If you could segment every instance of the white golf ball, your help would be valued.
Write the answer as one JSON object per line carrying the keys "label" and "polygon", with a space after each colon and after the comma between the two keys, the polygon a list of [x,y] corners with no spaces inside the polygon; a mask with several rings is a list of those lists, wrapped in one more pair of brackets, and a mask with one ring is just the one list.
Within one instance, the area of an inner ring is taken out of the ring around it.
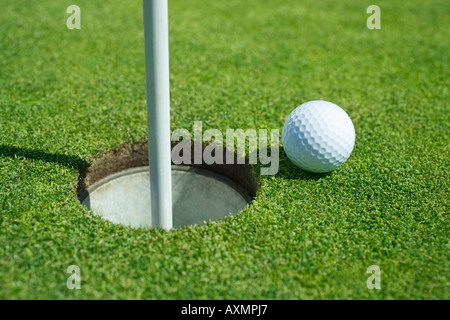
{"label": "white golf ball", "polygon": [[282,137],[283,147],[289,159],[297,166],[306,171],[317,173],[329,172],[343,164],[349,157],[353,149],[355,141],[355,132],[353,124],[350,118],[344,110],[330,102],[317,100],[304,103],[299,106],[290,114],[285,122],[282,133]]}

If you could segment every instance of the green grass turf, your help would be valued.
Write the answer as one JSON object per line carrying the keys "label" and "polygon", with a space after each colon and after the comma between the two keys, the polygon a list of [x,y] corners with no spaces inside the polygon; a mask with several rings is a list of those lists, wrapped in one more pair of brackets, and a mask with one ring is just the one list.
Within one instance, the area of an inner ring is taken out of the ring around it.
{"label": "green grass turf", "polygon": [[[261,189],[251,207],[225,220],[166,232],[155,229],[130,229],[101,220],[80,206],[75,192],[78,173],[99,154],[127,142],[143,140],[147,135],[142,12],[141,1],[75,1],[82,9],[82,30],[66,29],[67,9],[74,1],[0,1],[0,214],[0,299],[58,298],[233,299],[449,299],[449,102],[449,2],[444,0],[380,1],[382,30],[366,29],[366,9],[373,1],[258,0],[196,1],[170,1],[170,35],[172,127],[192,129],[193,120],[202,120],[204,129],[211,128],[282,128],[285,118],[299,103],[322,98],[342,106],[353,120],[357,135],[355,150],[345,165],[325,176],[310,175],[293,166],[282,152],[278,175],[261,177]],[[81,267],[82,290],[66,289],[67,266],[76,265]],[[371,265],[380,265],[382,290],[368,290],[366,268]]]}

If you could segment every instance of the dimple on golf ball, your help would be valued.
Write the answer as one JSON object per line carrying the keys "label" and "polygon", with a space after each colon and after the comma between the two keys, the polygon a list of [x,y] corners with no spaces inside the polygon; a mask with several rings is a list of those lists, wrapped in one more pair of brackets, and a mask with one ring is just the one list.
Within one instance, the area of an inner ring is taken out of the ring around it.
{"label": "dimple on golf ball", "polygon": [[331,171],[343,164],[349,157],[353,149],[355,141],[355,132],[353,124],[350,118],[344,110],[330,102],[317,100],[304,103],[292,111],[285,122],[282,133],[282,141],[284,150],[290,160],[297,166],[306,171],[317,173],[322,173]]}

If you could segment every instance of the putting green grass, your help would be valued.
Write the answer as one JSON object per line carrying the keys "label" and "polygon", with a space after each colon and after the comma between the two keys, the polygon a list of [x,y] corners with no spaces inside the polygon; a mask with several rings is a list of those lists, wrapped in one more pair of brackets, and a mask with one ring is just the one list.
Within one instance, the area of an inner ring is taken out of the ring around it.
{"label": "putting green grass", "polygon": [[[197,1],[170,1],[171,129],[183,128],[192,130],[193,120],[203,121],[203,129],[281,129],[287,116],[298,104],[320,98],[340,105],[352,118],[357,136],[354,152],[344,165],[328,175],[311,175],[293,166],[280,148],[280,170],[275,176],[260,176],[261,188],[252,205],[235,216],[216,222],[168,231],[153,229],[131,229],[105,221],[80,206],[76,195],[77,175],[99,155],[124,143],[145,140],[147,132],[142,5],[141,1],[0,1],[0,215],[0,299],[442,299],[450,299],[449,146],[449,24],[450,4],[446,0],[376,1],[381,10],[381,30],[368,30],[366,8],[374,1],[257,0]],[[81,7],[81,30],[66,29],[67,8],[74,3]],[[377,265],[381,268],[381,290],[369,290],[366,285],[368,266]],[[69,290],[66,286],[69,265],[81,267],[81,290]]]}

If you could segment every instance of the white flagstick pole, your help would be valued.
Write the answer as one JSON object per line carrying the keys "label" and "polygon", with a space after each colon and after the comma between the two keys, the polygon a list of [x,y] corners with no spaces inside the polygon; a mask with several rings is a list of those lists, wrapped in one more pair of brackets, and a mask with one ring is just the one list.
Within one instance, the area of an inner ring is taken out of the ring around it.
{"label": "white flagstick pole", "polygon": [[152,226],[169,230],[173,227],[172,211],[171,168],[170,122],[169,63],[168,22],[168,0],[143,0],[145,47],[146,80],[147,86],[147,103],[149,146],[150,182],[151,190],[151,210]]}

